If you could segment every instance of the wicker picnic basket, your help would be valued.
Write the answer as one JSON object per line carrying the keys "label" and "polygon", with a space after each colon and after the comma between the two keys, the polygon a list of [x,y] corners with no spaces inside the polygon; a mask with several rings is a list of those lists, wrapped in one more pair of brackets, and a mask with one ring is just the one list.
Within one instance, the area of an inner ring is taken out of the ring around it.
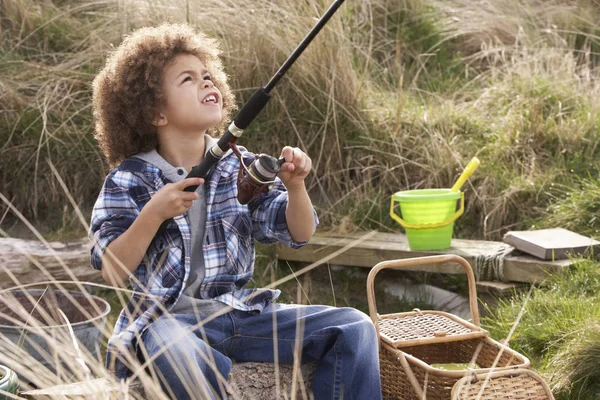
{"label": "wicker picnic basket", "polygon": [[[407,399],[450,400],[452,388],[457,381],[467,375],[529,367],[529,361],[526,357],[490,338],[488,332],[480,328],[475,281],[473,272],[468,262],[461,257],[453,255],[439,255],[416,258],[381,262],[372,269],[367,279],[367,291],[370,315],[380,339],[380,363],[383,398],[403,400]],[[427,265],[446,263],[457,263],[465,269],[468,279],[470,308],[473,324],[451,314],[439,311],[416,311],[382,315],[377,313],[374,291],[374,282],[376,274],[385,268],[399,269]],[[475,363],[478,367],[468,370],[446,370],[432,367],[431,364],[448,364],[450,363]]]}
{"label": "wicker picnic basket", "polygon": [[466,376],[460,379],[454,386],[452,392],[452,400],[497,400],[501,399],[520,400],[554,400],[551,390],[541,377],[536,373],[527,369],[518,369],[516,370],[508,370],[484,374],[478,374]]}

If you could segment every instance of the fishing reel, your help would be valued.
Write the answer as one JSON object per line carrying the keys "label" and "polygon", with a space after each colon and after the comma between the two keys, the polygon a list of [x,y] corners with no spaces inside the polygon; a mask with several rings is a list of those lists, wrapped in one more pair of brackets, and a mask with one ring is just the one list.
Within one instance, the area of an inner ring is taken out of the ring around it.
{"label": "fishing reel", "polygon": [[240,204],[246,204],[254,198],[258,196],[262,193],[268,191],[270,186],[275,183],[275,179],[285,161],[283,157],[278,159],[268,154],[241,153],[234,143],[230,143],[231,149],[240,161],[240,166],[238,174],[237,183],[238,191],[237,198]]}

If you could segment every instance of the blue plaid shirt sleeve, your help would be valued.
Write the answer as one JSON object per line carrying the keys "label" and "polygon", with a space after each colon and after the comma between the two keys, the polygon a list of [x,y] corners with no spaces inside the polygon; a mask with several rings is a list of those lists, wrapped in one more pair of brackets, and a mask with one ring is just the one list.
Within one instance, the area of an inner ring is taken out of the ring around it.
{"label": "blue plaid shirt sleeve", "polygon": [[139,213],[139,209],[130,195],[128,187],[136,180],[131,172],[113,171],[107,177],[92,211],[91,223],[89,235],[93,241],[93,245],[91,251],[91,264],[94,269],[101,270],[102,266],[102,258],[109,244],[127,230],[131,225]]}
{"label": "blue plaid shirt sleeve", "polygon": [[[253,236],[258,242],[267,244],[270,243],[279,242],[292,248],[299,249],[308,243],[307,241],[301,242],[294,241],[288,228],[285,212],[288,202],[288,194],[285,187],[279,178],[276,178],[276,182],[268,193],[259,196],[248,204],[252,216]],[[313,234],[319,222],[316,212],[313,210],[314,225]]]}

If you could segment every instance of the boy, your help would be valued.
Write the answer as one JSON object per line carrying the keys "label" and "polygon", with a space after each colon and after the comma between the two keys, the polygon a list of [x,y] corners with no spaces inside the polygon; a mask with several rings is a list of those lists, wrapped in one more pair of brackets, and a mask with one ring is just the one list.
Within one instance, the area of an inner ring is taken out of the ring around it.
{"label": "boy", "polygon": [[[313,384],[315,399],[381,399],[377,336],[368,316],[354,309],[319,306],[285,306],[274,303],[280,291],[241,289],[252,277],[254,261],[253,238],[263,243],[281,242],[297,249],[310,240],[318,222],[303,181],[311,169],[311,159],[297,148],[285,147],[281,154],[286,160],[273,189],[242,206],[236,199],[239,159],[228,151],[205,180],[185,177],[192,167],[198,164],[215,141],[208,133],[217,134],[228,120],[234,101],[221,63],[216,42],[184,25],[164,25],[138,30],[121,43],[93,82],[93,101],[96,136],[107,159],[115,168],[108,174],[92,214],[91,233],[95,239],[90,262],[110,284],[121,284],[129,277],[134,293],[118,319],[113,337],[109,340],[107,362],[119,378],[130,377],[138,359],[160,381],[164,391],[175,399],[226,397],[224,388],[233,361],[275,362],[293,364],[295,339],[301,342],[302,362],[317,362]],[[172,219],[165,231],[157,231],[163,221]],[[182,190],[189,185],[199,185],[196,193]],[[296,339],[298,322],[303,328]]]}

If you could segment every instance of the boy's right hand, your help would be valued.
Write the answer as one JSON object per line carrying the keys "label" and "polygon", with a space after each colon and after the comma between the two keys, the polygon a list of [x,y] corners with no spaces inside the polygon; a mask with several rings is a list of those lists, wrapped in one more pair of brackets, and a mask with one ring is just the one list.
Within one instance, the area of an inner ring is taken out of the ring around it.
{"label": "boy's right hand", "polygon": [[188,186],[204,184],[204,179],[200,178],[188,178],[179,182],[166,184],[164,187],[157,191],[151,199],[145,206],[143,210],[148,212],[152,218],[160,219],[160,222],[181,215],[191,207],[193,201],[199,198],[199,194],[195,192],[187,192],[183,190]]}

